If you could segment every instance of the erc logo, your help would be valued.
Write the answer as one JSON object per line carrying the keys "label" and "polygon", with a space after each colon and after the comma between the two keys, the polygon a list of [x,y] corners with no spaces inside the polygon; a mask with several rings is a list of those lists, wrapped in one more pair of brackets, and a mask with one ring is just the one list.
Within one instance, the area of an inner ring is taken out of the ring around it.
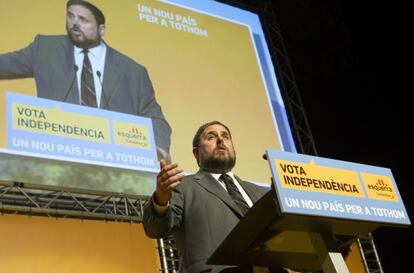
{"label": "erc logo", "polygon": [[387,192],[393,192],[392,188],[385,183],[383,179],[379,178],[378,178],[377,182],[373,185],[372,184],[368,184],[368,189],[373,190]]}
{"label": "erc logo", "polygon": [[369,173],[361,173],[361,176],[367,190],[368,196],[369,198],[386,201],[398,202],[397,192],[394,187],[390,176],[381,175]]}
{"label": "erc logo", "polygon": [[149,133],[149,129],[147,126],[128,123],[118,122],[114,122],[115,140],[115,144],[121,145],[140,148],[149,149],[151,148],[150,141]]}
{"label": "erc logo", "polygon": [[126,142],[134,142],[138,141],[140,142],[144,141],[144,142],[148,141],[148,134],[143,130],[140,128],[136,127],[132,127],[127,131],[118,131],[117,134],[120,137],[124,138]]}

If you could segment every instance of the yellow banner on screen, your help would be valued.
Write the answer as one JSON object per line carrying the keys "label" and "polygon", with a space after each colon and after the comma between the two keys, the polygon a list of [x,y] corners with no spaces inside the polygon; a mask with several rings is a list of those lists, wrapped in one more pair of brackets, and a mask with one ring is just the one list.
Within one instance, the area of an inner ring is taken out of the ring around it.
{"label": "yellow banner on screen", "polygon": [[12,120],[13,128],[30,132],[42,133],[52,135],[105,143],[110,143],[109,125],[107,120],[102,118],[74,113],[64,112],[59,109],[61,108],[47,108],[18,103],[13,103],[12,108]]}
{"label": "yellow banner on screen", "polygon": [[314,160],[307,164],[281,160],[275,160],[275,164],[277,167],[280,181],[283,188],[295,189],[298,190],[315,192],[356,197],[366,197],[356,171],[341,169],[315,165]]}

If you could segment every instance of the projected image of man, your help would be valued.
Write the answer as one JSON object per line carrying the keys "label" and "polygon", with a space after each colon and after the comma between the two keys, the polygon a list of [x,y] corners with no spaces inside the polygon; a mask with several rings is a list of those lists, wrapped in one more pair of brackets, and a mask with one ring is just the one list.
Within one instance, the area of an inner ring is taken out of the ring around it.
{"label": "projected image of man", "polygon": [[124,113],[148,117],[152,119],[157,146],[165,156],[169,153],[171,129],[163,114],[162,110],[156,99],[153,87],[146,68],[125,55],[110,47],[103,39],[106,30],[105,17],[100,9],[88,2],[80,0],[69,0],[66,5],[66,27],[67,35],[37,35],[32,43],[25,48],[10,53],[0,54],[0,79],[13,79],[34,77],[36,84],[38,98],[39,97],[96,107]]}

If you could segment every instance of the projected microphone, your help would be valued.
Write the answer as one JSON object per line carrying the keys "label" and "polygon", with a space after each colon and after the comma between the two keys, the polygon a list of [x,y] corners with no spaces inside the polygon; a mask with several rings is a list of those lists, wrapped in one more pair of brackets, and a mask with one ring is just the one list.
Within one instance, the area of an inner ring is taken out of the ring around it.
{"label": "projected microphone", "polygon": [[[97,76],[98,76],[101,87],[101,91],[104,101],[105,101],[106,109],[109,109],[109,106],[108,101],[105,94],[102,81],[101,76],[102,75],[100,71],[98,71],[100,70],[96,71]],[[101,108],[103,108],[102,106]]]}
{"label": "projected microphone", "polygon": [[68,89],[64,96],[62,101],[65,102],[66,102],[66,100],[72,88],[74,83],[76,80],[77,76],[78,66],[75,64],[73,68],[74,70],[74,76]]}

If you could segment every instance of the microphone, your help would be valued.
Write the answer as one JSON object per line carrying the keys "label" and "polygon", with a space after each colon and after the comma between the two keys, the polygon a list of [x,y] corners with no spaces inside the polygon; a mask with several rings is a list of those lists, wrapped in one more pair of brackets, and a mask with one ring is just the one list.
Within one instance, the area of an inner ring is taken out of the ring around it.
{"label": "microphone", "polygon": [[64,96],[62,101],[65,102],[66,102],[66,100],[72,88],[75,81],[76,81],[77,75],[78,67],[76,64],[73,66],[74,72],[74,76],[68,89],[65,94],[65,96]]}
{"label": "microphone", "polygon": [[[109,110],[109,106],[108,101],[105,94],[102,81],[101,77],[102,75],[100,71],[98,71],[100,70],[96,71],[97,76],[98,76],[101,87],[101,91],[103,98],[105,102],[106,108],[107,109]],[[102,106],[101,108],[103,108]]]}

